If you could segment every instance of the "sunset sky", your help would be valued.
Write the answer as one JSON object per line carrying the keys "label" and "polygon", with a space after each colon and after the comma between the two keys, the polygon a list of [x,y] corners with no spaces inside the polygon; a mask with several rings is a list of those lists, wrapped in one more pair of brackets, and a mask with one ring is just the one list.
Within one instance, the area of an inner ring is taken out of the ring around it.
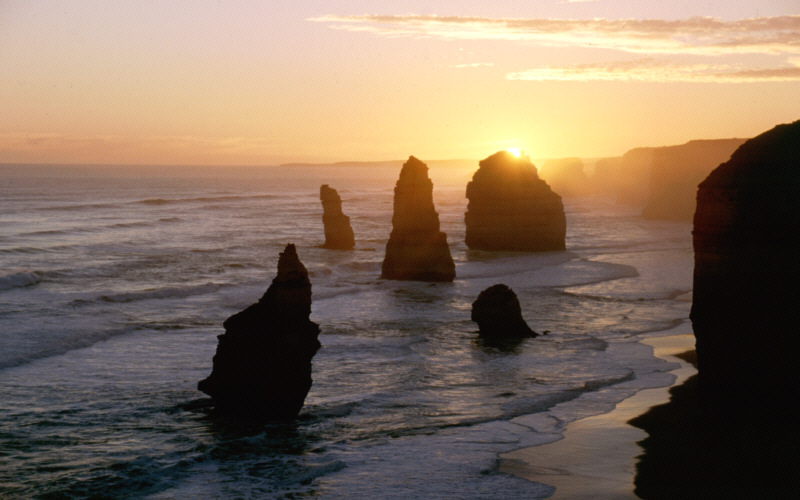
{"label": "sunset sky", "polygon": [[1,0],[0,17],[0,163],[259,164],[400,159],[412,154],[422,159],[482,158],[502,148],[521,147],[534,158],[576,156],[614,156],[634,147],[678,144],[701,138],[752,137],[778,124],[800,119],[800,4],[797,0],[687,1],[616,0],[446,1],[87,1]]}

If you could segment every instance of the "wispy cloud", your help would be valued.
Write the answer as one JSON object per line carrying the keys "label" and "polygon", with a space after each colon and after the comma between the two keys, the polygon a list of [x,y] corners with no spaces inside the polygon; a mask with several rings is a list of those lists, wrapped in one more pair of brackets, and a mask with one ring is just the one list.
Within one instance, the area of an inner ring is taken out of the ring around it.
{"label": "wispy cloud", "polygon": [[650,58],[631,61],[536,68],[507,74],[505,78],[513,80],[548,81],[618,81],[732,83],[747,83],[769,81],[800,81],[800,67],[795,66],[761,69],[751,69],[719,64],[685,64],[665,62]]}
{"label": "wispy cloud", "polygon": [[468,63],[456,64],[451,67],[458,68],[465,68],[486,67],[490,67],[494,66],[494,63],[488,62],[483,62],[479,63]]}
{"label": "wispy cloud", "polygon": [[[552,47],[576,47],[588,49],[609,49],[631,54],[646,54],[649,58],[621,62],[553,67],[542,67],[509,73],[506,78],[518,80],[570,80],[574,81],[607,80],[730,82],[781,81],[799,80],[798,67],[792,60],[800,56],[800,15],[763,17],[726,21],[709,17],[696,17],[678,20],[648,19],[558,19],[534,18],[525,19],[420,15],[372,15],[342,16],[331,15],[314,18],[310,21],[326,22],[334,29],[364,32],[387,37],[407,37],[452,40],[500,40]],[[758,54],[785,59],[786,65],[769,68],[747,66],[743,61],[739,67],[708,64],[707,59],[722,56],[739,56]],[[706,59],[695,64],[658,61],[654,57],[679,57],[683,59]]]}
{"label": "wispy cloud", "polygon": [[716,55],[733,53],[800,54],[800,16],[763,17],[729,21],[708,17],[696,17],[680,20],[642,19],[552,19],[536,18],[528,19],[442,16],[430,15],[374,15],[340,16],[329,15],[310,19],[319,22],[325,22],[335,29],[368,32],[389,37],[418,37],[452,39],[527,41],[552,46],[577,46],[612,49],[633,53]]}

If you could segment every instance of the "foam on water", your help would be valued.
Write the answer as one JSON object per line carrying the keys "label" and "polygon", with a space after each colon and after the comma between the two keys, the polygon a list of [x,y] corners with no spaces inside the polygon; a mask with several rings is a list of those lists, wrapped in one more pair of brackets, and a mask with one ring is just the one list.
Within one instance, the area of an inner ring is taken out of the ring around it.
{"label": "foam on water", "polygon": [[[539,498],[552,489],[498,472],[498,453],[556,439],[568,421],[606,411],[641,388],[669,384],[672,365],[656,358],[638,339],[686,320],[689,303],[673,298],[691,289],[691,242],[688,224],[647,222],[603,199],[565,200],[568,219],[568,251],[537,254],[469,251],[464,244],[465,174],[431,168],[436,206],[456,264],[457,276],[453,284],[380,281],[380,264],[391,227],[392,191],[401,163],[388,167],[284,167],[217,170],[189,167],[164,171],[147,167],[116,170],[87,167],[5,168],[7,183],[0,187],[0,339],[0,450],[0,496],[142,496],[156,498],[187,497],[315,496],[341,498],[466,497]],[[289,241],[295,243],[313,284],[312,320],[320,323],[322,348],[314,358],[313,385],[300,418],[295,424],[251,427],[211,419],[207,400],[195,384],[207,376],[224,319],[259,299],[274,276],[278,254]],[[482,343],[470,318],[471,304],[481,290],[502,281],[515,289],[530,327],[550,334],[503,347]],[[319,249],[324,239],[318,190],[323,183],[338,189],[356,234],[356,252]]]}

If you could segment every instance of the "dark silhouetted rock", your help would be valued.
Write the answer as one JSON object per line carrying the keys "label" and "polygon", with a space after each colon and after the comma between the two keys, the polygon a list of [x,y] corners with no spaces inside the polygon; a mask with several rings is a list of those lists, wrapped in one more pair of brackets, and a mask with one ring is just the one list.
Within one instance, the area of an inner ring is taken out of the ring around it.
{"label": "dark silhouetted rock", "polygon": [[481,336],[503,338],[536,337],[537,333],[530,329],[522,317],[520,303],[515,293],[507,286],[503,284],[496,284],[482,291],[472,305],[471,319],[478,324]]}
{"label": "dark silhouetted rock", "polygon": [[306,269],[300,261],[293,244],[289,244],[279,256],[277,275],[268,289],[258,302],[224,321],[225,334],[220,335],[211,375],[198,384],[198,389],[211,396],[218,412],[241,418],[264,420],[288,420],[296,417],[312,384],[310,361],[320,346],[318,339],[319,325],[309,320],[311,309],[311,286]]}
{"label": "dark silhouetted rock", "polygon": [[382,278],[397,280],[436,281],[452,281],[455,276],[455,266],[447,243],[446,234],[440,231],[439,217],[434,207],[432,195],[433,184],[428,175],[428,166],[411,155],[403,166],[394,191],[394,209],[392,221],[393,228],[386,246],[385,257],[382,266]]}
{"label": "dark silhouetted rock", "polygon": [[541,251],[565,250],[566,221],[561,197],[552,191],[546,182],[539,179],[536,168],[525,155],[519,158],[506,151],[500,151],[480,162],[471,182],[467,184],[466,196],[469,200],[467,211],[465,215],[466,233],[465,241],[469,248],[483,250]]}
{"label": "dark silhouetted rock", "polygon": [[355,245],[354,234],[350,224],[350,218],[343,213],[341,208],[342,202],[336,190],[326,185],[322,185],[320,189],[320,198],[323,208],[323,220],[325,236],[326,240],[323,248],[347,250],[353,249]]}
{"label": "dark silhouetted rock", "polygon": [[584,171],[584,166],[582,160],[578,158],[564,158],[562,159],[554,159],[546,161],[542,166],[539,172],[539,176],[548,183],[554,191],[565,197],[578,196],[586,196],[592,192],[589,180]]}
{"label": "dark silhouetted rock", "polygon": [[707,408],[735,414],[757,412],[770,422],[776,418],[797,417],[796,400],[800,393],[797,381],[800,346],[800,204],[800,120],[791,124],[780,125],[746,142],[736,150],[729,160],[718,167],[699,185],[693,235],[695,255],[693,301],[691,315],[697,346],[700,391]]}
{"label": "dark silhouetted rock", "polygon": [[648,196],[641,215],[646,219],[685,221],[690,222],[695,211],[697,186],[711,171],[721,163],[729,159],[732,153],[743,143],[745,139],[724,139],[720,140],[695,140],[682,145],[657,148],[654,149],[650,174]]}

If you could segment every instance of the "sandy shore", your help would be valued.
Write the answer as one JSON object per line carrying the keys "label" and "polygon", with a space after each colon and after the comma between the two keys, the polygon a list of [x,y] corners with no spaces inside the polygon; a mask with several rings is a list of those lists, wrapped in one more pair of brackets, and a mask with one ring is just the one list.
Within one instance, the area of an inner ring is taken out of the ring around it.
{"label": "sandy shore", "polygon": [[[645,413],[654,406],[666,403],[669,399],[670,386],[643,390],[618,404],[613,411],[575,421],[567,426],[563,439],[550,443],[518,450],[501,455],[501,471],[555,487],[553,498],[584,499],[615,499],[638,498],[634,492],[637,463],[643,449],[636,443],[648,437],[646,432],[629,424],[628,421]],[[653,346],[656,356],[679,363],[680,367],[670,372],[677,377],[672,387],[683,383],[697,371],[691,364],[676,356],[694,348],[694,336],[684,328],[680,335],[650,338],[644,342]]]}

